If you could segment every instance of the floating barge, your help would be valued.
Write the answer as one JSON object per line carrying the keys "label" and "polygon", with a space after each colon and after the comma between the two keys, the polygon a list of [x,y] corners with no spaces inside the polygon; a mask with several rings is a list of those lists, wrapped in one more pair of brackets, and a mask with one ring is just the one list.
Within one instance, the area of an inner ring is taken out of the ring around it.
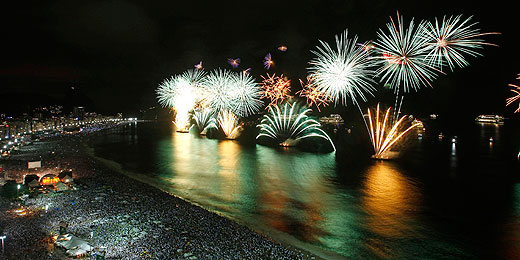
{"label": "floating barge", "polygon": [[480,115],[475,118],[475,120],[476,122],[481,123],[490,123],[499,124],[503,124],[504,120],[504,117],[499,115]]}

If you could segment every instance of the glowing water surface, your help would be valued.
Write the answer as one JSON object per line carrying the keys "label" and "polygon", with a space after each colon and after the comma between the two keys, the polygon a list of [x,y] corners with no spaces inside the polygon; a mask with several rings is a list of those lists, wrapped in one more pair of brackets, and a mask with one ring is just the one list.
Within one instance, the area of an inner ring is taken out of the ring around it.
{"label": "glowing water surface", "polygon": [[[212,140],[174,131],[157,123],[139,123],[110,131],[98,137],[94,143],[97,154],[120,163],[128,170],[143,173],[157,181],[170,192],[259,230],[286,235],[283,241],[310,248],[328,250],[352,259],[427,259],[496,258],[513,259],[520,255],[520,186],[510,179],[489,183],[486,176],[477,181],[469,180],[473,174],[478,175],[479,169],[465,165],[464,155],[459,154],[473,147],[465,148],[463,141],[451,145],[449,137],[444,142],[435,138],[415,140],[409,162],[369,161],[358,165],[342,162],[342,157],[333,153],[321,154],[303,152],[293,148],[272,148],[253,144],[245,145],[229,140]],[[495,128],[479,128],[476,132],[478,156],[487,163],[476,166],[486,172],[495,170],[503,173],[509,166],[497,166],[505,137]],[[491,179],[509,178],[507,174],[498,174]],[[488,140],[491,135],[494,141],[491,145]]]}

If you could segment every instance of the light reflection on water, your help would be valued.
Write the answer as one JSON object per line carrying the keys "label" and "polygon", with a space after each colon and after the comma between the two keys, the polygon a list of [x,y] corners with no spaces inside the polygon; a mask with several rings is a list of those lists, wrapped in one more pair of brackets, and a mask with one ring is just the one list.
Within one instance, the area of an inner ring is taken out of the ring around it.
{"label": "light reflection on water", "polygon": [[421,199],[421,194],[419,189],[408,179],[402,176],[395,167],[386,162],[378,162],[370,167],[367,171],[367,178],[362,191],[366,195],[362,197],[361,202],[367,213],[366,224],[373,232],[382,236],[395,237],[403,237],[408,235],[407,231],[413,229],[407,225],[412,217],[408,214],[413,212],[420,207]]}
{"label": "light reflection on water", "polygon": [[[456,224],[467,215],[486,210],[487,204],[479,205],[482,194],[477,193],[472,197],[474,192],[470,185],[451,188],[447,186],[448,202],[442,195],[445,183],[441,181],[425,184],[422,179],[414,178],[410,171],[416,174],[437,175],[447,181],[457,178],[460,156],[467,153],[464,137],[456,144],[452,144],[449,137],[437,152],[447,154],[447,173],[426,169],[433,165],[421,156],[429,152],[418,145],[418,154],[419,169],[404,169],[399,163],[387,161],[379,162],[373,161],[353,172],[338,169],[337,155],[333,153],[325,154],[306,153],[292,148],[278,149],[257,145],[247,146],[231,140],[214,140],[181,133],[173,132],[147,140],[147,129],[140,138],[113,140],[103,136],[103,143],[111,142],[139,147],[139,142],[146,144],[156,142],[152,149],[135,150],[110,146],[110,151],[130,156],[136,153],[147,156],[148,160],[133,159],[153,171],[146,173],[169,187],[169,191],[211,210],[215,211],[252,227],[265,227],[289,234],[300,241],[355,259],[440,259],[474,258],[476,249],[472,243],[469,247],[455,241],[464,237],[464,229],[448,227],[442,222],[448,219]],[[483,158],[495,158],[497,153],[489,148],[488,140],[491,135],[494,139],[493,145],[499,149],[502,141],[498,128],[479,128],[479,145]],[[513,234],[520,229],[518,220],[506,223],[507,235],[495,239],[502,240],[506,237],[510,242],[503,242],[503,255],[516,256],[520,251],[511,241],[519,241],[520,235]],[[510,207],[516,217],[520,216],[520,188],[513,185],[511,205],[504,204],[505,208]],[[472,198],[473,206],[459,205],[465,209],[458,213],[456,202],[450,204],[451,196],[457,202],[460,195]],[[448,215],[437,220],[431,220],[432,213],[438,211]],[[476,231],[488,222],[485,217],[481,223],[477,214]],[[133,160],[118,158],[126,166]],[[496,240],[491,236],[484,234],[484,240]],[[493,200],[503,200],[499,193]],[[439,143],[436,132],[432,140]],[[353,175],[346,181],[340,178]],[[446,208],[441,204],[448,204]]]}
{"label": "light reflection on water", "polygon": [[[406,212],[413,211],[420,203],[421,193],[409,180],[402,176],[391,162],[378,162],[368,167],[365,181],[359,191],[340,188],[335,181],[336,173],[335,153],[319,154],[307,153],[291,149],[275,149],[258,145],[254,147],[244,147],[235,141],[225,140],[221,141],[195,137],[188,134],[173,133],[170,141],[161,142],[158,153],[162,168],[160,177],[171,185],[171,191],[203,206],[249,225],[262,225],[293,235],[299,239],[328,249],[332,248],[345,255],[356,256],[350,241],[366,239],[367,232],[386,237],[402,237],[408,235],[410,217]],[[358,209],[359,202],[364,210]]]}

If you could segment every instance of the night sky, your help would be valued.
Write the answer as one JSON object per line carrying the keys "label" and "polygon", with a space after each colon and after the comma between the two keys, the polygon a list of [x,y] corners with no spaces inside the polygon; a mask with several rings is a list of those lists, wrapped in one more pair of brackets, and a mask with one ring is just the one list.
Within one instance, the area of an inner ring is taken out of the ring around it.
{"label": "night sky", "polygon": [[[124,112],[131,114],[139,109],[156,106],[155,89],[162,80],[191,68],[201,60],[206,70],[218,68],[231,68],[226,62],[227,58],[239,58],[243,61],[238,69],[252,68],[252,75],[257,79],[267,71],[262,66],[262,58],[270,51],[276,64],[269,72],[284,73],[293,81],[293,89],[299,89],[298,78],[305,78],[307,63],[312,57],[310,50],[314,49],[319,39],[332,43],[335,35],[348,28],[351,35],[356,34],[364,41],[375,39],[378,28],[382,28],[398,10],[407,23],[413,17],[417,20],[458,14],[473,15],[483,32],[501,32],[502,35],[486,36],[486,40],[500,47],[487,47],[482,51],[483,57],[469,59],[471,66],[439,76],[433,83],[433,88],[422,88],[418,93],[407,95],[403,109],[419,113],[449,113],[473,115],[494,112],[511,115],[514,107],[503,107],[509,94],[508,83],[520,83],[515,76],[520,72],[517,34],[519,22],[515,9],[506,3],[473,1],[465,4],[447,1],[295,1],[288,3],[277,1],[152,1],[62,1],[16,1],[19,6],[4,6],[0,17],[2,25],[2,56],[0,64],[0,93],[2,98],[1,111],[11,111],[39,103],[52,103],[67,102],[71,105],[86,105],[88,110],[106,113]],[[373,103],[385,95],[384,89],[368,102]],[[281,53],[276,48],[282,44],[288,46],[287,52]],[[386,104],[393,105],[389,98]]]}

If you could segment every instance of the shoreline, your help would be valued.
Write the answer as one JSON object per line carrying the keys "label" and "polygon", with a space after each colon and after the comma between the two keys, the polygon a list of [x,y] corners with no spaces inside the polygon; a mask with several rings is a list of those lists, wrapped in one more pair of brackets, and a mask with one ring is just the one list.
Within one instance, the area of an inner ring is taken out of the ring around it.
{"label": "shoreline", "polygon": [[185,198],[169,191],[168,186],[161,182],[154,182],[149,176],[139,173],[123,169],[122,165],[118,162],[101,157],[95,155],[94,148],[89,146],[87,142],[83,142],[83,147],[89,156],[99,161],[111,170],[157,189],[170,195],[202,208],[207,211],[218,215],[231,221],[235,222],[248,228],[255,232],[268,237],[268,238],[280,243],[285,246],[296,249],[306,251],[315,256],[315,259],[325,259],[344,260],[348,258],[331,251],[327,251],[316,246],[300,241],[293,237],[283,232],[274,230],[268,227],[256,225],[249,223],[245,223],[234,218],[228,217],[221,213],[204,207],[198,203]]}
{"label": "shoreline", "polygon": [[[6,199],[0,198],[0,226],[8,237],[5,242],[6,259],[68,259],[62,250],[54,250],[51,237],[58,232],[59,222],[64,221],[69,225],[68,232],[87,240],[93,247],[106,246],[107,259],[140,259],[144,256],[151,259],[322,259],[317,256],[288,244],[283,244],[274,240],[270,236],[255,231],[230,219],[191,203],[173,194],[167,193],[151,184],[143,185],[141,180],[136,181],[137,177],[127,178],[114,168],[90,156],[84,146],[91,134],[83,136],[61,136],[50,138],[37,145],[26,146],[9,161],[4,162],[11,177],[29,172],[22,163],[28,158],[40,156],[43,162],[41,172],[56,171],[63,166],[74,169],[73,177],[80,189],[50,196],[42,194],[27,200],[26,208],[30,210],[31,214],[23,217],[14,216],[8,212],[16,206]],[[51,205],[48,210],[43,211],[44,205]]]}

